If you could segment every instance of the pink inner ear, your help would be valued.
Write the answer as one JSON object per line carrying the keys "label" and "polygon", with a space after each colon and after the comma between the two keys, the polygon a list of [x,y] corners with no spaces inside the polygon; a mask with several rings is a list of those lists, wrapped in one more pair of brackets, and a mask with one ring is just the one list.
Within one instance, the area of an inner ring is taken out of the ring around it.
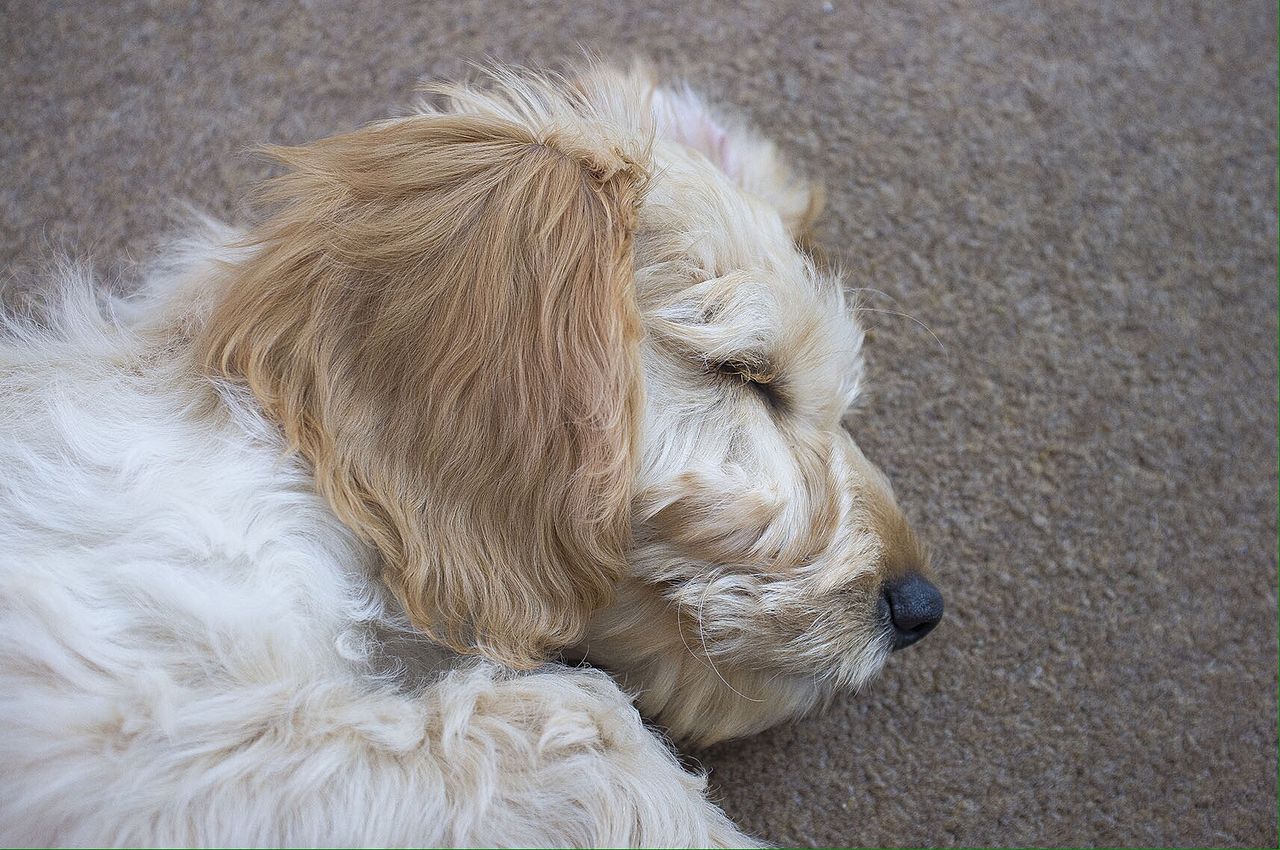
{"label": "pink inner ear", "polygon": [[674,92],[662,89],[655,89],[652,96],[652,106],[658,126],[659,132],[671,139],[700,151],[727,174],[736,179],[738,175],[738,168],[729,131],[715,119],[696,95],[686,88]]}
{"label": "pink inner ear", "polygon": [[739,176],[739,170],[736,159],[733,155],[733,149],[730,143],[728,132],[717,127],[718,131],[720,135],[718,143],[719,159],[719,163],[721,167],[728,175],[736,180]]}

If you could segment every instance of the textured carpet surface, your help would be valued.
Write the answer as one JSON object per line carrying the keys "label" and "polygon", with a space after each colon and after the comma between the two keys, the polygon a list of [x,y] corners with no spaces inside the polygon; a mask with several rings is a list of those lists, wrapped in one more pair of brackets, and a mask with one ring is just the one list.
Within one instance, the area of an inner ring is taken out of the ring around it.
{"label": "textured carpet surface", "polygon": [[878,289],[869,306],[915,317],[872,312],[871,392],[856,421],[861,444],[894,477],[902,502],[932,545],[949,615],[922,645],[894,657],[880,681],[819,717],[697,754],[730,816],[765,838],[787,844],[1276,844],[1277,536],[1276,6],[1272,1],[1207,3],[1015,2],[648,4],[461,2],[433,5],[90,2],[4,3],[0,10],[0,255],[5,267],[30,265],[53,248],[71,248],[107,269],[124,269],[166,225],[172,197],[233,219],[267,166],[242,153],[255,141],[296,142],[357,126],[407,101],[416,78],[459,76],[470,58],[543,64],[578,55],[579,45],[613,56],[643,55],[740,108],[828,185],[830,202],[818,239],[848,267],[851,285]]}

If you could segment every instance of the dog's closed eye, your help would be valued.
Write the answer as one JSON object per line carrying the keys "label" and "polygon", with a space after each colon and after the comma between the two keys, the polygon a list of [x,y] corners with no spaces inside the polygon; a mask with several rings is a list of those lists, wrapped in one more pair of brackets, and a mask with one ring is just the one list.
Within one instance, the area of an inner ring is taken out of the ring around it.
{"label": "dog's closed eye", "polygon": [[717,374],[750,385],[772,408],[781,409],[783,405],[783,400],[779,390],[780,383],[775,365],[768,359],[763,357],[741,356],[710,363],[709,368]]}

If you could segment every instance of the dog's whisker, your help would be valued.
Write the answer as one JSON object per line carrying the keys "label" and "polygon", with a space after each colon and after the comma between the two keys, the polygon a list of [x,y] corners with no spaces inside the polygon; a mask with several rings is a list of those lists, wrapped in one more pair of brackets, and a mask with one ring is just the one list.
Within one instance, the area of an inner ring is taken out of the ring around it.
{"label": "dog's whisker", "polygon": [[860,312],[880,313],[899,317],[907,319],[918,325],[928,333],[939,347],[945,356],[949,356],[949,353],[945,345],[927,324],[913,316],[904,312],[867,307],[860,307],[855,308]]}
{"label": "dog's whisker", "polygon": [[712,670],[723,684],[736,695],[749,702],[762,702],[762,700],[749,697],[739,691],[729,683],[719,671],[714,659],[711,655],[707,646],[705,634],[704,613],[706,599],[711,587],[711,581],[704,586],[704,591],[699,604],[698,615],[699,636],[702,644],[703,650]]}
{"label": "dog's whisker", "polygon": [[[882,296],[895,303],[901,303],[900,299],[882,290],[871,287],[853,287],[845,290],[848,293],[870,293]],[[856,304],[854,309],[861,309]]]}

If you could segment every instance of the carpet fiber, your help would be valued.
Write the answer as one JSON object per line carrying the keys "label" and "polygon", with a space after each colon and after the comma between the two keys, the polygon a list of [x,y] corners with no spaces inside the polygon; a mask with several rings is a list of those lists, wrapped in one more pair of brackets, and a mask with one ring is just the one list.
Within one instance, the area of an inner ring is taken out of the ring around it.
{"label": "carpet fiber", "polygon": [[405,103],[417,78],[460,76],[471,58],[545,64],[579,55],[579,45],[612,56],[642,55],[741,109],[827,184],[830,204],[817,237],[866,292],[875,339],[867,349],[872,386],[855,424],[862,447],[892,475],[906,510],[931,544],[949,614],[921,645],[894,657],[880,681],[821,716],[697,754],[726,810],[744,827],[780,844],[957,845],[1096,844],[1277,846],[1277,367],[1276,4],[1268,0],[1212,3],[1014,2],[776,4],[455,2],[441,4],[5,2],[0,14],[0,258],[5,268],[30,267],[51,250],[70,249],[121,275],[166,225],[173,197],[228,218],[243,218],[245,193],[269,168],[243,152],[256,141],[298,142],[356,126]]}

